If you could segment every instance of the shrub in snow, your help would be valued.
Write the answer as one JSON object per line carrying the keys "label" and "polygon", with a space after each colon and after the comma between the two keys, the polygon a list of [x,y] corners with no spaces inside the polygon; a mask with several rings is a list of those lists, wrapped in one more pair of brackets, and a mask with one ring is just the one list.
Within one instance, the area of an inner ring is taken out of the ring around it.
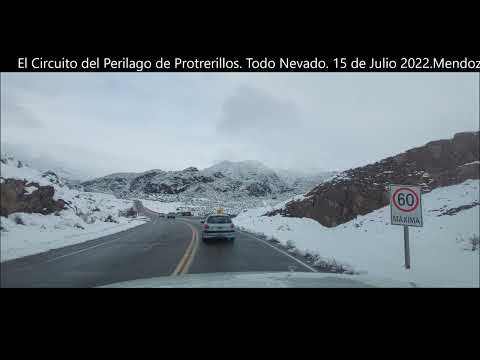
{"label": "shrub in snow", "polygon": [[315,256],[307,251],[306,251],[304,255],[304,258],[309,262],[313,262],[315,260]]}
{"label": "shrub in snow", "polygon": [[118,215],[120,217],[129,217],[127,218],[136,217],[137,215],[137,211],[132,207],[129,208],[125,210],[119,210]]}
{"label": "shrub in snow", "polygon": [[89,223],[88,220],[89,220],[89,216],[86,214],[80,212],[78,215],[85,223]]}
{"label": "shrub in snow", "polygon": [[273,236],[271,236],[268,240],[268,241],[276,243],[280,243],[280,241],[276,238]]}
{"label": "shrub in snow", "polygon": [[286,244],[286,248],[290,250],[290,249],[294,249],[295,248],[295,244],[293,240],[287,240]]}
{"label": "shrub in snow", "polygon": [[304,257],[305,253],[304,251],[296,247],[295,248],[294,250],[295,254],[296,255],[300,257]]}
{"label": "shrub in snow", "polygon": [[90,216],[87,216],[83,219],[86,224],[91,224],[95,223],[96,219],[96,217],[92,216],[88,215]]}
{"label": "shrub in snow", "polygon": [[359,274],[351,266],[337,262],[335,259],[329,259],[323,258],[319,255],[315,255],[314,258],[315,259],[313,263],[315,267],[316,267],[322,271],[327,272],[338,273],[355,274]]}
{"label": "shrub in snow", "polygon": [[278,225],[277,230],[282,231],[290,231],[290,227],[288,225],[284,224],[283,224],[279,226]]}
{"label": "shrub in snow", "polygon": [[461,246],[463,250],[470,251],[476,251],[479,247],[480,249],[479,239],[479,235],[475,234],[466,239],[463,237],[457,237],[457,241]]}
{"label": "shrub in snow", "polygon": [[13,221],[18,225],[25,225],[24,221],[23,220],[20,215],[18,215],[18,214],[14,216]]}
{"label": "shrub in snow", "polygon": [[468,242],[471,246],[473,252],[474,251],[478,248],[479,248],[479,235],[473,234],[475,235],[471,236],[468,240]]}
{"label": "shrub in snow", "polygon": [[104,220],[104,222],[107,222],[118,223],[118,221],[114,219],[112,215],[111,214],[107,216]]}

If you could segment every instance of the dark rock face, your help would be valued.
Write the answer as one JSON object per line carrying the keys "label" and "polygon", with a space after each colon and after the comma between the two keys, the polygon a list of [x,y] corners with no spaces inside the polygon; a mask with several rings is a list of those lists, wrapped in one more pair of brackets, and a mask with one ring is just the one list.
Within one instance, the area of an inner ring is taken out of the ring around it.
{"label": "dark rock face", "polygon": [[62,183],[57,175],[57,174],[50,170],[45,172],[42,175],[43,178],[45,178],[53,184],[60,185],[62,185]]}
{"label": "dark rock face", "polygon": [[135,178],[130,184],[130,191],[134,191],[140,189],[147,183],[160,174],[159,173],[155,171],[151,171]]}
{"label": "dark rock face", "polygon": [[194,177],[192,182],[191,183],[201,182],[204,183],[211,183],[215,181],[213,178],[206,176],[198,176]]}
{"label": "dark rock face", "polygon": [[[25,181],[13,179],[6,179],[3,183],[0,184],[0,216],[7,216],[13,213],[18,212],[48,214],[64,209],[66,204],[63,200],[53,200],[54,190],[53,186],[40,186],[36,183],[28,183]],[[31,186],[38,188],[30,194],[24,189]]]}
{"label": "dark rock face", "polygon": [[389,204],[388,190],[390,184],[404,184],[421,186],[423,192],[428,192],[437,187],[458,184],[468,179],[479,179],[479,132],[457,133],[451,140],[432,141],[424,146],[412,149],[400,154],[366,166],[348,170],[335,177],[330,181],[321,184],[305,195],[305,199],[288,203],[283,209],[273,211],[266,215],[281,214],[285,216],[311,218],[328,227],[332,227],[349,221],[360,215],[364,215]]}
{"label": "dark rock face", "polygon": [[247,191],[250,196],[254,196],[259,197],[264,196],[271,193],[272,191],[270,187],[266,184],[260,183],[250,183],[246,188]]}

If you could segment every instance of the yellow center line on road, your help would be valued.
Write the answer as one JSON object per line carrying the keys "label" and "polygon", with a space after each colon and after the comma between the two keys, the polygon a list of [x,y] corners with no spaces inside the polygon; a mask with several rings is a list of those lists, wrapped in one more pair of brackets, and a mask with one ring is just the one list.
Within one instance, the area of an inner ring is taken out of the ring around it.
{"label": "yellow center line on road", "polygon": [[186,222],[179,221],[189,226],[192,231],[192,238],[188,247],[174,271],[171,275],[177,275],[186,274],[190,267],[198,247],[198,232],[193,226]]}

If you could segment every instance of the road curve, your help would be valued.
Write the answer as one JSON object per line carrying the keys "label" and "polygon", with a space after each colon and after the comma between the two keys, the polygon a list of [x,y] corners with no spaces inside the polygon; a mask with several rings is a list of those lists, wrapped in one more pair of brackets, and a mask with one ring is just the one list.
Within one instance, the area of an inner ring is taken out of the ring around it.
{"label": "road curve", "polygon": [[140,203],[135,202],[139,213],[151,217],[151,222],[112,235],[46,252],[1,263],[1,287],[93,287],[131,280],[165,276],[175,276],[188,273],[242,272],[259,271],[313,271],[307,265],[249,234],[238,232],[234,242],[223,240],[204,242],[200,239],[201,227],[200,220],[196,218],[163,219]]}

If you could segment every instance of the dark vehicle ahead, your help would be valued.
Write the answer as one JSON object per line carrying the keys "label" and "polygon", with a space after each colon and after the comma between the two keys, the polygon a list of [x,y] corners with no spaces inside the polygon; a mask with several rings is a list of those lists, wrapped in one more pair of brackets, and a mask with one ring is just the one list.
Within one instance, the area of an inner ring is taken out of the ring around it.
{"label": "dark vehicle ahead", "polygon": [[230,240],[235,240],[235,227],[231,220],[231,218],[227,215],[221,215],[211,215],[206,218],[205,221],[201,221],[204,225],[203,224],[202,240],[217,238],[222,238]]}
{"label": "dark vehicle ahead", "polygon": [[193,216],[191,212],[189,211],[184,211],[186,212],[182,212],[181,215],[182,216]]}
{"label": "dark vehicle ahead", "polygon": [[171,212],[167,214],[167,219],[171,218],[174,219],[176,218],[176,214],[173,212]]}
{"label": "dark vehicle ahead", "polygon": [[164,218],[167,216],[163,213],[159,213],[158,216],[160,218]]}

